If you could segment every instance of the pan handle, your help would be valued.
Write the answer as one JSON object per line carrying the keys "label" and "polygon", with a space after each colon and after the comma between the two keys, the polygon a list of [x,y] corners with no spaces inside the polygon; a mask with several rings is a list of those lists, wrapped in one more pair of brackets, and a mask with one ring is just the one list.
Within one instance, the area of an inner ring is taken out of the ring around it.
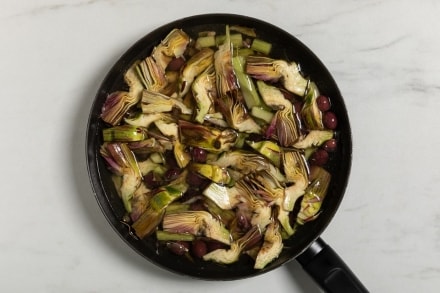
{"label": "pan handle", "polygon": [[325,292],[334,293],[338,293],[342,292],[346,293],[365,293],[369,292],[334,250],[319,237],[309,248],[296,258],[303,268],[321,287]]}

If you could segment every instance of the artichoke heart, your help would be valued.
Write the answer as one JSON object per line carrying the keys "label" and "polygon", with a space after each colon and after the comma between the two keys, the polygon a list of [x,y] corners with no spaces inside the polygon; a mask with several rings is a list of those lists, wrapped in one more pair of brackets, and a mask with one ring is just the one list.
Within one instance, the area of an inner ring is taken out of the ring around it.
{"label": "artichoke heart", "polygon": [[189,233],[196,236],[204,236],[218,241],[225,244],[231,244],[231,237],[230,233],[219,220],[215,219],[209,212],[203,211],[185,211],[183,212],[166,214],[163,219],[162,225],[164,231],[176,233]]}

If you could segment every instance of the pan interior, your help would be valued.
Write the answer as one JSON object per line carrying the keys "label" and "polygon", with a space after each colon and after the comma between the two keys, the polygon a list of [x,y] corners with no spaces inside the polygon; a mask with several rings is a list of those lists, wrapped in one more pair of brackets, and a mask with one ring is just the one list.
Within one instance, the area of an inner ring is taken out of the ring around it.
{"label": "pan interior", "polygon": [[[113,228],[129,246],[145,258],[159,266],[176,273],[209,280],[234,280],[258,275],[272,270],[294,258],[307,248],[324,230],[336,212],[344,194],[348,179],[351,163],[351,152],[352,148],[351,133],[347,112],[342,96],[332,76],[320,60],[302,43],[296,38],[283,30],[263,21],[241,15],[221,14],[209,14],[189,17],[175,21],[158,28],[141,39],[125,52],[112,68],[103,81],[97,93],[90,114],[87,132],[87,157],[89,174],[94,193],[103,213]],[[300,64],[302,71],[315,81],[321,92],[331,97],[333,110],[338,118],[338,148],[329,164],[328,168],[332,175],[332,180],[320,215],[315,221],[308,223],[293,236],[285,242],[285,248],[279,257],[272,263],[262,270],[253,270],[253,261],[245,257],[241,258],[239,262],[226,266],[213,263],[187,259],[183,257],[178,257],[165,250],[158,249],[155,242],[148,239],[142,240],[135,238],[127,225],[120,222],[125,213],[123,205],[114,187],[110,174],[99,154],[99,149],[102,143],[101,132],[103,125],[99,117],[103,103],[109,93],[126,87],[123,78],[124,72],[134,61],[144,58],[150,54],[152,49],[174,28],[181,28],[193,38],[198,31],[214,30],[220,32],[224,30],[225,24],[234,24],[256,28],[260,38],[273,43],[273,57],[294,61]]]}

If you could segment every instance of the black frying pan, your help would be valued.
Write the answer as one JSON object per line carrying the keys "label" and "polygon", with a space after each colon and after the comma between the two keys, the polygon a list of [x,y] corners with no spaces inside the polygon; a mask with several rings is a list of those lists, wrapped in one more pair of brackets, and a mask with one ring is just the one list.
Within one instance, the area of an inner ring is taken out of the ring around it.
{"label": "black frying pan", "polygon": [[[349,176],[352,152],[351,131],[346,108],[343,99],[335,82],[323,63],[300,41],[288,33],[268,23],[256,19],[238,15],[224,14],[205,14],[186,18],[175,21],[158,28],[141,39],[122,55],[107,75],[97,93],[90,115],[87,132],[87,155],[89,176],[97,200],[106,218],[115,230],[129,246],[151,262],[172,272],[208,280],[235,280],[259,275],[272,270],[291,260],[296,258],[325,291],[332,292],[368,292],[365,288],[332,249],[319,238],[321,234],[330,222],[337,210],[343,197]],[[166,250],[158,250],[155,241],[137,239],[131,232],[128,226],[121,221],[125,213],[122,202],[118,196],[105,164],[99,154],[99,149],[102,142],[101,131],[104,125],[99,117],[103,103],[109,93],[125,88],[123,77],[125,70],[136,60],[146,58],[155,46],[174,28],[181,28],[190,35],[195,36],[195,32],[206,30],[217,30],[223,33],[225,24],[235,24],[256,28],[260,38],[275,44],[271,56],[298,62],[303,70],[318,86],[321,92],[331,97],[332,109],[338,117],[338,126],[337,130],[338,145],[337,152],[333,154],[327,169],[333,174],[328,193],[321,208],[322,212],[316,220],[308,223],[285,243],[285,249],[275,261],[262,270],[253,270],[253,263],[245,258],[234,264],[225,266],[209,262],[190,261],[172,254]]]}

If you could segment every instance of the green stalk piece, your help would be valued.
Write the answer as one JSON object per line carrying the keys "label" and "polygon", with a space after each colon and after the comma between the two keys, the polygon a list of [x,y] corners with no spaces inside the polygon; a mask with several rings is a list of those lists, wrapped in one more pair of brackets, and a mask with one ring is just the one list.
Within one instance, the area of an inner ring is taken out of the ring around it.
{"label": "green stalk piece", "polygon": [[267,140],[265,141],[257,141],[259,142],[251,141],[247,141],[247,144],[262,155],[271,161],[276,167],[280,167],[282,151],[279,145],[272,141]]}
{"label": "green stalk piece", "polygon": [[251,77],[245,73],[245,57],[241,56],[234,56],[232,59],[233,68],[236,76],[245,101],[247,107],[250,109],[254,107],[261,106],[262,102],[255,85]]}
{"label": "green stalk piece", "polygon": [[106,142],[132,142],[141,141],[147,138],[146,131],[141,127],[134,126],[130,125],[118,125],[112,127],[103,129],[103,140]]}

